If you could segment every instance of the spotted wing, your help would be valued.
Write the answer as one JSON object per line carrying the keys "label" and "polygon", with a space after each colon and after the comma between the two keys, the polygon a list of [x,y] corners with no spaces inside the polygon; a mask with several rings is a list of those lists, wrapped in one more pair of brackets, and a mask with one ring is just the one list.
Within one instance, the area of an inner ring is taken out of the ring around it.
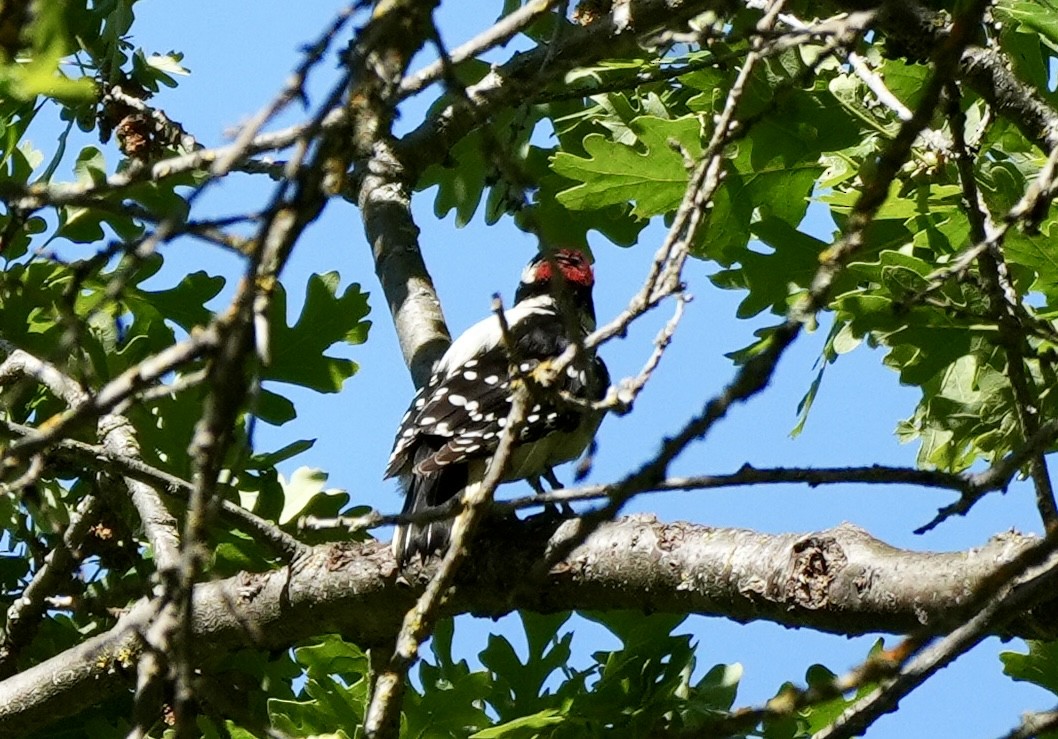
{"label": "spotted wing", "polygon": [[[512,406],[513,395],[505,357],[502,362],[489,363],[487,357],[474,367],[452,376],[447,384],[448,392],[443,394],[435,404],[426,404],[440,425],[434,429],[450,432],[446,442],[434,454],[420,462],[414,470],[419,474],[434,472],[446,466],[477,458],[487,458],[495,451]],[[575,414],[559,413],[556,409],[535,404],[529,408],[526,421],[519,436],[519,443],[531,442],[563,426],[576,426]],[[529,374],[540,364],[540,360],[532,359],[521,362],[520,371]],[[468,383],[475,383],[477,395],[470,399]],[[474,379],[475,373],[482,379],[481,383]],[[487,374],[477,373],[477,367]]]}
{"label": "spotted wing", "polygon": [[[387,477],[406,471],[427,474],[466,460],[486,458],[494,452],[511,408],[512,392],[507,353],[495,337],[476,343],[485,350],[468,356],[459,344],[465,340],[461,337],[440,362],[439,371],[416,396],[402,422],[386,471]],[[568,346],[560,316],[546,311],[535,311],[532,319],[511,324],[515,355],[520,359],[520,373],[530,374],[544,361],[561,353]],[[530,405],[519,443],[533,442],[557,430],[571,430],[578,425],[579,415],[575,409],[558,407],[547,402]],[[571,368],[558,388],[579,397],[586,397],[587,384],[584,372]],[[415,450],[423,447],[433,450],[429,456]],[[455,367],[451,361],[456,355],[463,360]]]}
{"label": "spotted wing", "polygon": [[[511,383],[505,354],[494,357],[487,356],[471,361],[425,392],[421,408],[415,409],[394,453],[395,457],[406,454],[405,448],[426,446],[436,451],[427,456],[418,455],[414,469],[415,474],[435,473],[447,466],[468,460],[488,458],[495,450],[512,405]],[[533,442],[555,431],[567,431],[577,427],[578,415],[574,409],[560,409],[550,403],[533,403],[528,410],[525,424],[519,436],[519,443]],[[584,386],[577,372],[561,388],[577,395],[582,395]],[[520,370],[528,374],[538,367],[541,360],[532,359],[522,362]],[[402,462],[391,459],[390,467],[395,474]]]}

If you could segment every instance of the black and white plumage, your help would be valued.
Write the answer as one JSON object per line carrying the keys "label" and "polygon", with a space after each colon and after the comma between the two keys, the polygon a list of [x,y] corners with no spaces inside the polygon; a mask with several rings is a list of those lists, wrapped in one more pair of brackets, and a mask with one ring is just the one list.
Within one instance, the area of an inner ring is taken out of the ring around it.
{"label": "black and white plumage", "polygon": [[[495,451],[513,401],[512,373],[498,317],[493,314],[469,328],[453,342],[437,364],[429,381],[416,395],[401,423],[384,477],[399,476],[405,494],[404,513],[418,512],[442,504],[483,479],[487,463]],[[511,308],[504,312],[514,355],[523,375],[530,376],[541,364],[560,355],[572,343],[582,340],[594,329],[593,272],[583,253],[562,249],[548,256],[538,255],[525,268]],[[593,439],[602,415],[556,400],[558,390],[584,400],[602,399],[610,380],[603,360],[590,353],[569,367],[552,390],[556,401],[548,402],[546,397],[533,398],[517,443],[509,459],[504,481],[527,479],[539,491],[541,477],[553,481],[552,467],[578,457]],[[401,567],[417,553],[423,558],[447,548],[452,521],[448,519],[427,524],[398,527],[393,540],[393,551]]]}

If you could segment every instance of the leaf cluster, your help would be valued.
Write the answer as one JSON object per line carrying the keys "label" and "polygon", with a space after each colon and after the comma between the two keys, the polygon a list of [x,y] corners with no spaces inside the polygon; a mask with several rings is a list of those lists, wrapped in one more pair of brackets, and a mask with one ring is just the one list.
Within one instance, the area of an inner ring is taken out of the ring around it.
{"label": "leaf cluster", "polygon": [[[863,342],[885,351],[884,363],[900,374],[900,382],[920,389],[921,401],[896,429],[901,439],[919,441],[921,466],[961,472],[978,460],[995,462],[1024,442],[994,299],[975,265],[956,278],[934,281],[974,242],[953,145],[955,119],[940,108],[931,115],[928,132],[919,138],[870,226],[856,260],[838,280],[829,303],[833,323],[816,380],[805,395],[795,433],[803,427],[828,365]],[[806,43],[768,56],[749,81],[737,114],[743,128],[725,153],[724,176],[693,254],[716,267],[710,279],[719,287],[743,293],[738,315],[748,319],[766,313],[782,316],[806,294],[829,245],[825,235],[804,231],[809,208],[828,214],[838,229],[844,228],[866,181],[875,174],[878,158],[901,126],[901,113],[877,99],[866,80],[823,43]],[[547,158],[547,171],[538,173],[528,131],[505,154],[528,172],[535,188],[532,201],[514,212],[519,224],[529,209],[541,215],[534,227],[582,240],[594,229],[621,245],[654,217],[671,218],[682,198],[690,172],[736,71],[729,61],[747,51],[734,32],[703,50],[609,60],[566,76],[564,91],[545,91],[523,109],[528,127],[551,120],[556,145],[538,153]],[[1032,302],[1022,352],[1042,417],[1053,415],[1054,333],[1048,322],[1055,311],[1054,219],[1047,214],[1031,229],[1010,229],[1001,252],[1016,292]],[[984,101],[965,89],[958,101],[960,137],[970,144],[975,184],[991,222],[996,223],[1018,202],[1046,160],[1011,122],[991,116]],[[1054,32],[1038,2],[1001,2],[995,43],[1014,59],[1020,73],[1049,98],[1046,67],[1055,56]],[[922,61],[882,42],[864,44],[859,54],[905,110],[915,110],[931,70]],[[429,174],[420,185],[437,185],[437,213],[458,210],[457,225],[469,220],[489,182],[483,174],[470,186]],[[467,137],[451,155],[450,176],[478,171],[462,153],[484,162],[482,141]],[[756,344],[730,353],[739,363],[759,352],[772,332],[763,327]],[[501,215],[490,205],[489,223]]]}
{"label": "leaf cluster", "polygon": [[[1045,206],[1024,217],[1017,210],[1047,161],[1021,128],[964,85],[947,90],[862,233],[862,243],[825,292],[815,285],[821,266],[835,259],[838,235],[856,230],[864,195],[934,74],[927,56],[874,32],[837,44],[824,33],[757,48],[749,39],[762,14],[756,8],[696,17],[692,35],[615,44],[612,56],[576,68],[484,113],[454,145],[417,174],[416,189],[432,191],[435,214],[463,226],[480,214],[490,226],[506,219],[547,244],[632,246],[650,222],[672,223],[747,54],[762,55],[736,105],[737,131],[722,149],[722,177],[690,254],[708,267],[713,286],[739,293],[738,317],[755,322],[757,341],[729,354],[740,365],[756,357],[809,296],[820,301],[819,323],[828,330],[816,377],[804,394],[795,433],[804,427],[829,365],[860,347],[870,347],[920,399],[897,426],[899,438],[918,443],[920,466],[955,471],[999,460],[1024,446],[1031,417],[1058,418],[1056,354],[1058,302],[1055,218]],[[96,393],[129,376],[146,377],[158,357],[225,320],[221,304],[240,288],[210,268],[177,271],[170,251],[200,239],[248,263],[261,254],[246,234],[277,211],[202,220],[195,198],[214,175],[207,165],[175,171],[151,166],[194,150],[179,125],[143,114],[140,107],[186,72],[180,52],[154,53],[131,44],[135,0],[65,0],[0,5],[0,360],[20,349],[47,362],[81,389]],[[26,643],[7,645],[13,623],[0,636],[12,655],[6,674],[40,663],[113,625],[118,615],[155,587],[154,551],[124,488],[125,474],[100,453],[74,455],[74,443],[100,444],[96,415],[113,412],[126,421],[167,508],[183,526],[187,488],[157,481],[194,479],[194,442],[209,402],[229,389],[209,385],[219,352],[213,347],[153,378],[142,395],[109,405],[41,453],[39,473],[23,458],[3,470],[4,480],[33,479],[0,497],[0,609],[18,608],[29,586],[62,553],[70,558]],[[453,623],[441,622],[404,705],[403,728],[409,736],[542,737],[640,736],[703,731],[730,718],[742,668],[723,664],[701,673],[692,637],[677,632],[681,617],[612,612],[583,615],[605,627],[620,644],[575,665],[569,615],[520,614],[526,647],[492,634],[475,667],[455,655]],[[271,275],[254,286],[268,307],[253,318],[260,342],[243,373],[248,392],[236,398],[231,440],[217,465],[218,495],[291,535],[300,517],[357,513],[347,492],[327,488],[327,472],[302,466],[285,478],[276,469],[312,447],[313,439],[295,439],[274,450],[254,446],[255,423],[282,425],[296,418],[298,392],[337,393],[359,369],[350,353],[369,338],[369,294],[328,271],[298,286]],[[198,726],[204,736],[256,736],[267,727],[293,735],[357,735],[371,683],[369,658],[339,636],[322,636],[280,655],[253,649],[213,656],[202,664]],[[1058,30],[1050,0],[1002,0],[975,32],[1049,106],[1058,102],[1050,80],[1058,54]],[[44,434],[67,418],[72,401],[29,376],[1,388],[5,448],[17,443],[26,425]],[[274,569],[282,558],[262,538],[219,517],[210,518],[204,578]],[[807,735],[831,723],[853,697],[835,696],[798,713],[771,717],[745,732],[777,739]],[[56,728],[105,736],[130,732],[131,696],[119,696]],[[1055,690],[1053,645],[1033,643],[1027,655],[1006,655],[1007,674]],[[493,65],[474,57],[452,69],[426,118],[466,96],[464,87],[487,79]],[[587,1],[570,17],[544,13],[519,40],[544,47],[592,18]],[[63,540],[88,502],[106,500],[105,509],[71,554]],[[65,127],[47,152],[31,144],[33,125],[52,113]],[[818,665],[806,676],[809,687],[831,685],[834,675]],[[822,9],[794,1],[787,12],[810,20]],[[964,257],[1002,227],[983,260]],[[133,147],[129,131],[149,138],[147,146]]]}

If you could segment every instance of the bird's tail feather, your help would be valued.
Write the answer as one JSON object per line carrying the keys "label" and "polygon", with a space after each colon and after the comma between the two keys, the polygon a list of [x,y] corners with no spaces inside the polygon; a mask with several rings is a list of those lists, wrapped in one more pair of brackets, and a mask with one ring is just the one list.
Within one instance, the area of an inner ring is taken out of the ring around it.
{"label": "bird's tail feather", "polygon": [[[447,548],[450,538],[452,519],[444,519],[421,524],[410,524],[397,526],[393,540],[393,553],[402,569],[417,553],[423,562],[434,553],[442,552]],[[421,512],[433,507],[427,502],[428,498],[422,491],[421,479],[414,478],[409,488],[401,514],[408,514]]]}
{"label": "bird's tail feather", "polygon": [[[405,499],[402,511],[404,515],[418,513],[443,504],[466,488],[468,475],[466,465],[457,465],[446,466],[434,473],[408,475],[402,482],[405,492]],[[407,524],[396,527],[392,545],[394,556],[402,569],[417,553],[423,562],[434,553],[443,553],[447,549],[451,536],[453,520],[448,518],[421,524]],[[427,449],[419,451],[425,454],[431,451]]]}

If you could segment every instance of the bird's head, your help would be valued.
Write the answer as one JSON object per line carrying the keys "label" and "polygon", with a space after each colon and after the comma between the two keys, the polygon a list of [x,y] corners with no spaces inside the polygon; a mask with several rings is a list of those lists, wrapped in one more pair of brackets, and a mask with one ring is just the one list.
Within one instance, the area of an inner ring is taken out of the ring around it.
{"label": "bird's head", "polygon": [[573,249],[561,249],[557,251],[539,254],[530,261],[525,268],[515,296],[516,303],[527,297],[553,291],[552,282],[557,279],[562,279],[574,291],[583,291],[589,295],[594,284],[594,276],[591,264],[581,251]]}

